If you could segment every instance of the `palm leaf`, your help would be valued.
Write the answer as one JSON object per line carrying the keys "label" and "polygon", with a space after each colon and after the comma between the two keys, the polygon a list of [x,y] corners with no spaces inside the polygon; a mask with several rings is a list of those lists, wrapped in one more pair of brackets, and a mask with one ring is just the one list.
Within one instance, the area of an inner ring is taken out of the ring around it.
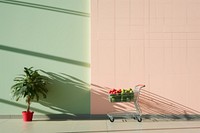
{"label": "palm leaf", "polygon": [[33,67],[27,68],[28,67],[24,67],[24,73],[26,74],[22,74],[14,78],[15,83],[12,87],[11,85],[11,91],[12,97],[16,99],[17,102],[20,98],[25,98],[26,100],[27,101],[36,99],[38,102],[40,98],[40,93],[43,97],[44,98],[48,97],[47,96],[48,89],[46,87],[49,78],[40,74],[39,75],[39,71],[43,72],[45,71],[37,70],[33,70]]}

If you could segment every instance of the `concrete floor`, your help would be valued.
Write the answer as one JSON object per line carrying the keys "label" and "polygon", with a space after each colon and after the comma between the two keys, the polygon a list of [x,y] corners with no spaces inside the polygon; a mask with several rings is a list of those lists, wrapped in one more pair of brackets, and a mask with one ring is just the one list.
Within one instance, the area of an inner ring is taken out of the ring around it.
{"label": "concrete floor", "polygon": [[126,120],[128,121],[126,122],[121,121],[123,120],[117,119],[112,123],[108,120],[60,120],[56,121],[50,120],[35,120],[31,122],[24,122],[20,119],[0,119],[0,133],[200,133],[200,121],[152,121],[148,120],[141,122],[140,123],[134,120],[130,119]]}

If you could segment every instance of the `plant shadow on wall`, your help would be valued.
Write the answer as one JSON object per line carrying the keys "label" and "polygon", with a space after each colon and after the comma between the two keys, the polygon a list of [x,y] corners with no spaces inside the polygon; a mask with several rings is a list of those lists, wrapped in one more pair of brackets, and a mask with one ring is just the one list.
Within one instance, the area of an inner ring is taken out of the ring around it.
{"label": "plant shadow on wall", "polygon": [[[144,88],[143,90],[142,88],[139,98],[139,104],[142,111],[143,117],[143,118],[148,119],[150,119],[154,121],[161,120],[200,120],[200,112],[181,104],[164,97],[161,96],[148,91]],[[110,88],[111,87],[103,87],[99,85],[93,84],[92,85],[92,94],[91,94],[94,100],[100,103],[106,107],[109,112],[122,112],[126,113],[128,111],[135,110],[135,108],[132,102],[120,102],[110,103],[108,99],[108,92]],[[105,109],[101,111],[105,112]],[[101,110],[101,108],[96,109]]]}
{"label": "plant shadow on wall", "polygon": [[50,72],[45,72],[50,78],[50,83],[48,87],[49,89],[48,95],[46,99],[42,100],[40,100],[40,104],[41,104],[57,112],[57,113],[50,114],[46,114],[50,119],[54,117],[58,117],[60,116],[55,116],[52,114],[57,114],[59,115],[64,114],[60,117],[67,118],[76,118],[78,114],[89,114],[90,108],[90,93],[89,89],[90,85],[87,83],[79,79],[69,75],[62,73],[63,74],[58,74]]}

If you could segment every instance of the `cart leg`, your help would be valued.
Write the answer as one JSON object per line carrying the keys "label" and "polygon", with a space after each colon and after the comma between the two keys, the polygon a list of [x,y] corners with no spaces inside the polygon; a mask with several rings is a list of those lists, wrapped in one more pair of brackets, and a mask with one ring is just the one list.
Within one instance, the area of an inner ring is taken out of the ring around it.
{"label": "cart leg", "polygon": [[136,118],[138,122],[142,122],[142,118],[139,116],[136,117]]}
{"label": "cart leg", "polygon": [[110,122],[114,122],[114,118],[111,116],[109,116],[109,118]]}

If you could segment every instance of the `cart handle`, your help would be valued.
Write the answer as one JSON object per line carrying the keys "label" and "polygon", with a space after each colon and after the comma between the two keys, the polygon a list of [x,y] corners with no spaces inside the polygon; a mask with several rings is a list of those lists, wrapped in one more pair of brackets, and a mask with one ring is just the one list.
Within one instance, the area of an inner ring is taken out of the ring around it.
{"label": "cart handle", "polygon": [[146,86],[142,84],[138,84],[137,86],[136,84],[134,91],[139,93],[141,89],[145,87]]}
{"label": "cart handle", "polygon": [[139,84],[134,87],[139,87],[140,89],[145,87],[145,85],[143,84]]}

